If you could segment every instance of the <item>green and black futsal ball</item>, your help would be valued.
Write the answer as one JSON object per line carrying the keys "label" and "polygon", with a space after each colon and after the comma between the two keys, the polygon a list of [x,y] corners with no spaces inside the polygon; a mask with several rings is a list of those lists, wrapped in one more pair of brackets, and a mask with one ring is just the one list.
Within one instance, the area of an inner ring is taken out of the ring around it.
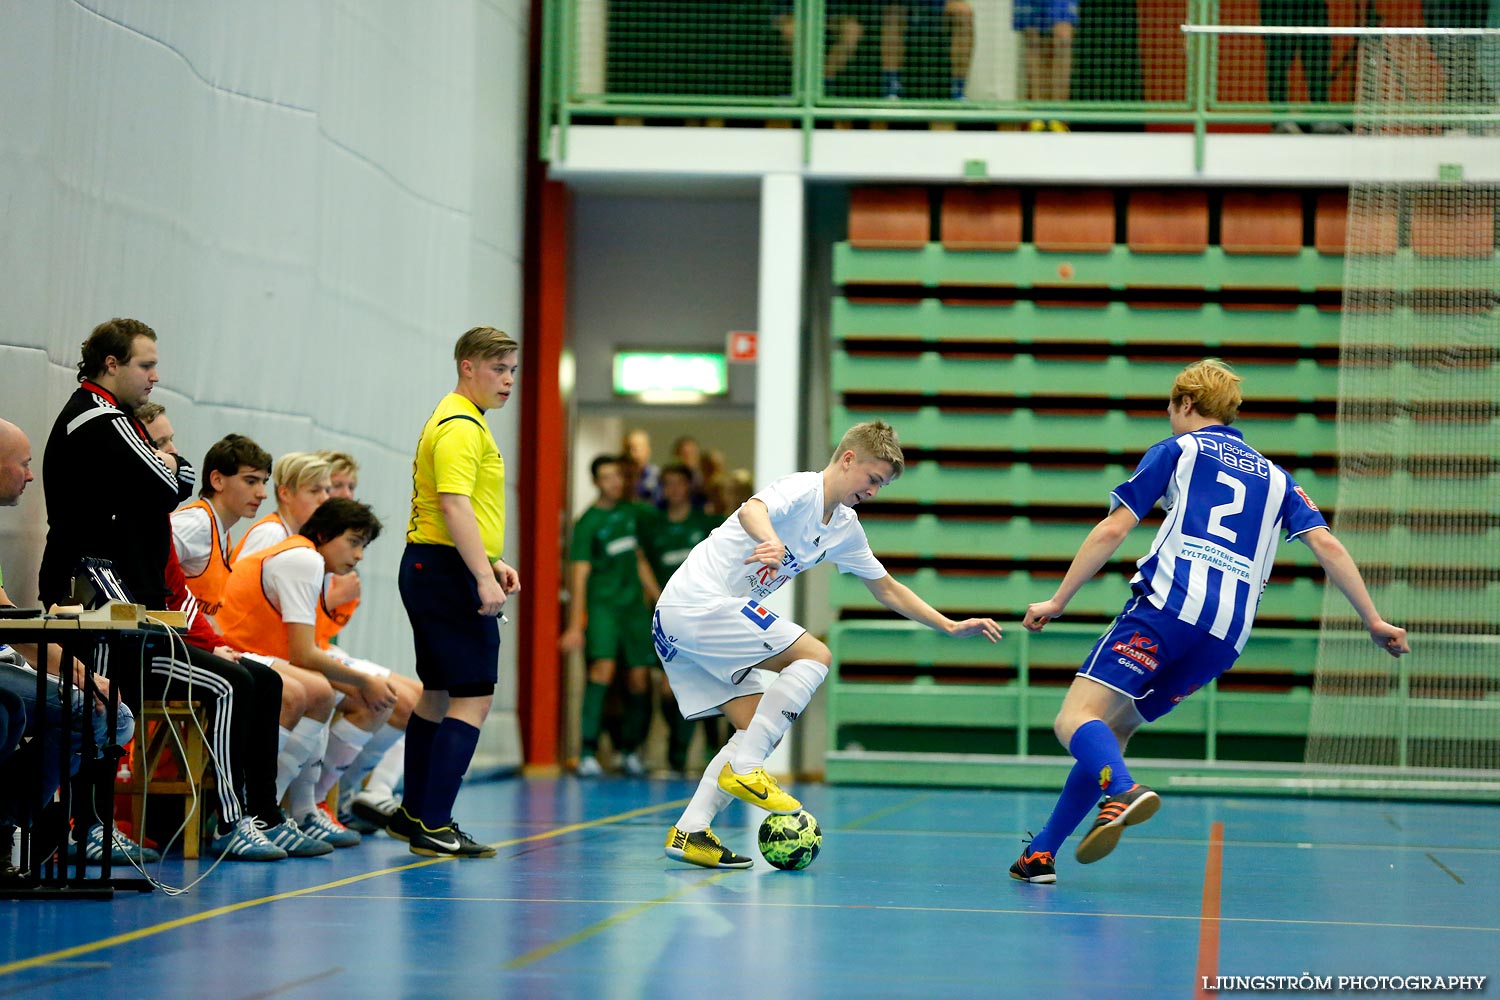
{"label": "green and black futsal ball", "polygon": [[760,851],[767,861],[776,868],[786,870],[800,870],[809,866],[817,856],[821,848],[822,834],[815,817],[804,810],[792,815],[769,815],[760,826],[758,839]]}

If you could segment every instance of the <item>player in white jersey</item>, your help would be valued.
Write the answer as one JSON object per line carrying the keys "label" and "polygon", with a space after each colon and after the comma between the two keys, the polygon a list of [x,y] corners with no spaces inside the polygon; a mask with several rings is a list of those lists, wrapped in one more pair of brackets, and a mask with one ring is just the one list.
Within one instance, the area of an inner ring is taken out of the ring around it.
{"label": "player in white jersey", "polygon": [[1284,470],[1264,458],[1231,426],[1241,405],[1240,378],[1220,361],[1206,360],[1184,368],[1172,385],[1168,415],[1173,436],[1150,448],[1129,480],[1111,492],[1111,513],[1089,533],[1052,599],[1029,605],[1022,625],[1035,633],[1062,613],[1073,596],[1113,555],[1129,532],[1159,500],[1168,512],[1148,554],[1138,562],[1130,602],[1093,649],[1072,684],[1054,724],[1055,735],[1076,761],[1049,820],[1010,869],[1011,877],[1026,882],[1055,883],[1055,853],[1103,794],[1106,800],[1074,855],[1081,864],[1100,860],[1114,849],[1124,827],[1148,820],[1161,804],[1157,793],[1132,781],[1123,759],[1124,747],[1138,726],[1158,718],[1232,666],[1248,637],[1260,596],[1269,577],[1279,534],[1304,541],[1364,622],[1374,642],[1393,657],[1409,652],[1405,631],[1381,619],[1353,559],[1331,532],[1312,500]]}
{"label": "player in white jersey", "polygon": [[[853,507],[872,498],[904,471],[904,460],[895,431],[881,420],[856,425],[844,435],[825,470],[788,475],[753,496],[694,548],[667,584],[656,607],[652,636],[684,718],[692,719],[724,714],[737,730],[707,766],[691,802],[666,837],[666,856],[704,867],[750,868],[753,862],[723,846],[709,826],[732,796],[773,813],[796,813],[802,806],[764,770],[765,760],[826,678],[832,655],[826,646],[798,625],[764,608],[759,602],[796,575],[825,561],[857,575],[884,606],[914,621],[954,637],[981,635],[993,642],[1000,638],[1001,628],[990,618],[950,620],[889,575],[872,553]],[[779,673],[773,682],[765,686],[755,668]]]}

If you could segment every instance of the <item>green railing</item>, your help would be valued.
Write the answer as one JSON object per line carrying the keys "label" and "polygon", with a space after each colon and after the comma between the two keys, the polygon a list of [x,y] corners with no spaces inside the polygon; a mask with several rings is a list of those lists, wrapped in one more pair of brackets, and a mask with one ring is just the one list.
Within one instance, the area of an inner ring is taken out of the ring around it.
{"label": "green railing", "polygon": [[[1500,720],[1500,701],[1435,697],[1427,687],[1435,674],[1404,657],[1394,663],[1387,686],[1377,694],[1315,693],[1311,682],[1320,641],[1368,642],[1363,632],[1321,635],[1315,630],[1257,628],[1236,669],[1189,698],[1132,742],[1132,774],[1155,787],[1225,793],[1500,800],[1500,773],[1411,766],[1412,748],[1426,741],[1448,739],[1455,730],[1494,733]],[[886,619],[836,622],[829,635],[835,665],[825,688],[828,707],[827,779],[839,783],[1057,788],[1072,764],[1048,731],[1067,690],[1057,666],[1080,664],[1105,625],[1054,623],[1042,635],[1008,627],[1002,645],[955,641],[910,622]],[[1393,745],[1388,767],[1301,764],[1302,744],[1320,711],[1322,736],[1377,737]],[[848,678],[849,664],[897,664],[915,676],[897,683]],[[1460,643],[1496,644],[1494,637],[1421,636],[1441,663],[1444,647]],[[1038,683],[1037,664],[1046,664],[1048,676]],[[1247,673],[1259,686],[1244,684]]]}
{"label": "green railing", "polygon": [[[1220,0],[1181,0],[1178,4],[1112,0],[1084,0],[1076,24],[1036,28],[996,22],[1011,5],[979,0],[767,0],[561,0],[545,5],[542,119],[548,133],[560,125],[563,156],[570,124],[677,119],[700,123],[747,121],[802,128],[808,150],[813,129],[842,127],[1163,129],[1194,132],[1200,152],[1206,133],[1218,128],[1342,129],[1352,118],[1361,41],[1349,35],[1281,36],[1189,32],[1183,26],[1235,26],[1228,14],[1254,15],[1256,4],[1221,9]],[[1437,81],[1431,102],[1402,101],[1398,114],[1431,124],[1495,117],[1495,107],[1477,92],[1472,107],[1442,93],[1448,43],[1417,37],[1406,69]]]}

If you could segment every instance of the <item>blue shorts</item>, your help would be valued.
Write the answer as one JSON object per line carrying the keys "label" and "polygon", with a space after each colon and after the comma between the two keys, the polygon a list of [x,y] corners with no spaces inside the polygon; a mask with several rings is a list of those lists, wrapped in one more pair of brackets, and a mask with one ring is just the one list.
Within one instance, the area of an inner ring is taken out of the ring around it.
{"label": "blue shorts", "polygon": [[413,630],[416,657],[415,670],[425,689],[447,691],[457,686],[494,685],[498,679],[498,657],[500,645],[498,619],[480,615],[477,584],[455,547],[445,545],[408,543],[403,554],[398,575],[399,591]]}
{"label": "blue shorts", "polygon": [[1159,610],[1144,597],[1135,597],[1093,648],[1079,673],[1133,699],[1140,714],[1148,723],[1168,713],[1178,703],[1231,668],[1239,655],[1233,643]]}
{"label": "blue shorts", "polygon": [[1078,17],[1078,0],[1015,0],[1013,7],[1013,28],[1018,31],[1033,29],[1049,31],[1058,23],[1076,24]]}

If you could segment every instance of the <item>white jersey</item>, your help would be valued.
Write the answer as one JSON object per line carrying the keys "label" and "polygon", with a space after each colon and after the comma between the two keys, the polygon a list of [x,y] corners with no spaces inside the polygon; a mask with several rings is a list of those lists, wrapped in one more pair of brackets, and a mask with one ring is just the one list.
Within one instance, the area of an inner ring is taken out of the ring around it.
{"label": "white jersey", "polygon": [[326,572],[323,557],[314,548],[296,547],[267,558],[262,565],[262,587],[267,600],[279,611],[283,622],[316,626],[317,606],[323,589]]}
{"label": "white jersey", "polygon": [[[172,513],[171,524],[175,550],[184,574],[188,577],[196,577],[202,574],[207,567],[213,548],[212,538],[215,521],[203,507],[194,505],[182,508]],[[221,551],[227,553],[231,551],[228,529],[221,527],[220,540]]]}
{"label": "white jersey", "polygon": [[278,518],[261,521],[253,526],[242,541],[236,558],[243,557],[286,540],[291,536],[284,523]]}
{"label": "white jersey", "polygon": [[742,527],[737,513],[730,516],[704,540],[697,544],[665,586],[658,605],[684,607],[701,606],[715,599],[749,597],[759,602],[795,576],[830,558],[841,572],[848,572],[870,581],[884,577],[887,571],[870,550],[866,536],[853,508],[838,505],[827,523],[823,523],[824,493],[822,472],[801,472],[779,479],[753,496],[766,505],[773,529],[786,548],[780,568],[745,562],[757,544]]}

